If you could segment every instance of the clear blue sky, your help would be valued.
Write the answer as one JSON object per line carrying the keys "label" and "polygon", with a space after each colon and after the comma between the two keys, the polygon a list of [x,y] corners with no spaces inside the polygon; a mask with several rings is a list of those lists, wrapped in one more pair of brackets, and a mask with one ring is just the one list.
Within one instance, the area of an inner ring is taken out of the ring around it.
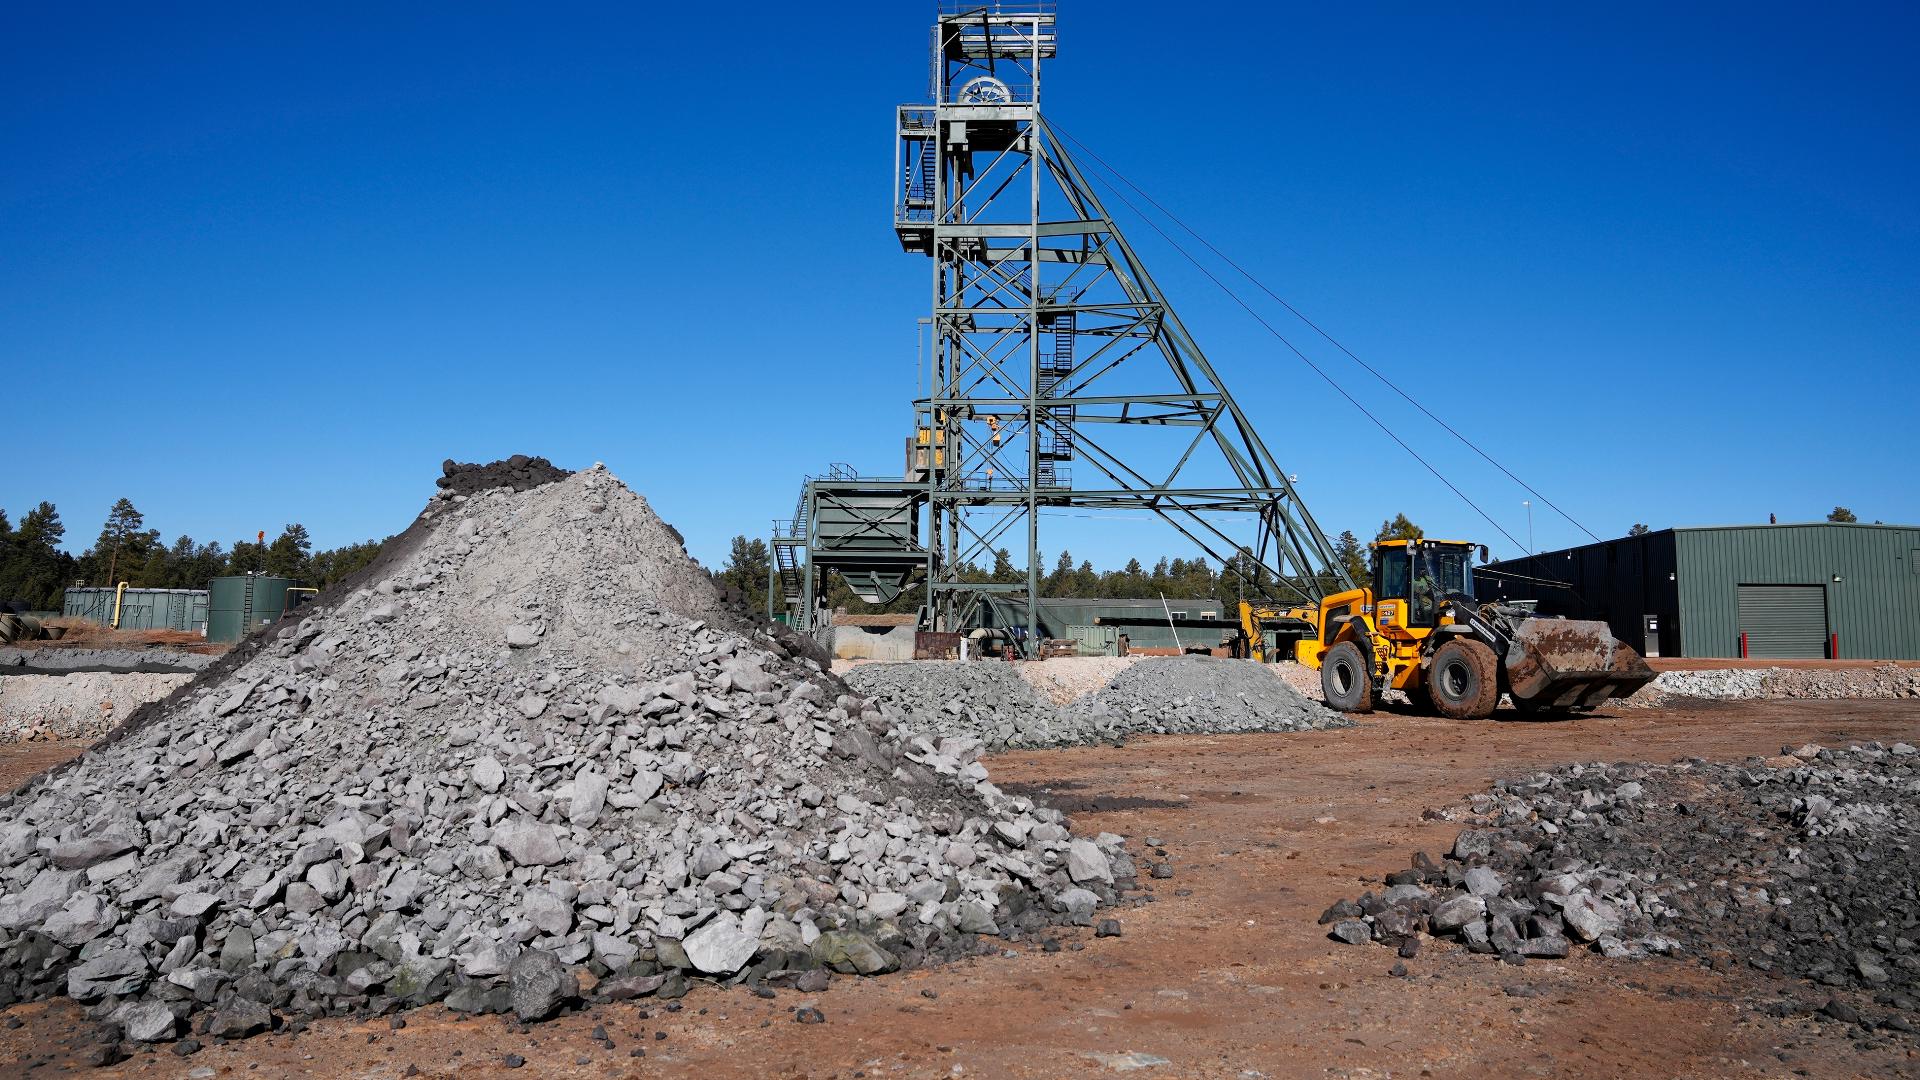
{"label": "clear blue sky", "polygon": [[[896,472],[913,390],[915,325],[928,293],[926,259],[901,253],[887,222],[892,106],[923,94],[930,3],[579,8],[381,5],[310,8],[12,5],[0,19],[0,348],[8,442],[0,502],[13,515],[51,498],[82,548],[116,497],[130,496],[162,533],[228,542],[299,520],[322,547],[398,531],[424,502],[440,462],[537,452],[573,468],[604,460],[678,526],[704,561],[790,510],[800,472],[847,460],[868,473]],[[1839,502],[1869,520],[1920,521],[1910,429],[1920,366],[1920,19],[1911,5],[1635,4],[1592,8],[1167,4],[1063,0],[1060,57],[1048,68],[1048,114],[1604,537],[1630,526],[1815,519]],[[1370,531],[1399,510],[1439,533],[1502,541],[1441,485],[1376,441],[1362,420],[1186,264],[1138,227],[1133,237],[1329,531]],[[1347,367],[1342,377],[1517,535],[1524,537],[1523,493]],[[1064,544],[1099,564],[1182,549],[1159,530],[1049,521],[1048,558]],[[1580,541],[1574,527],[1544,511],[1534,518],[1539,548]]]}

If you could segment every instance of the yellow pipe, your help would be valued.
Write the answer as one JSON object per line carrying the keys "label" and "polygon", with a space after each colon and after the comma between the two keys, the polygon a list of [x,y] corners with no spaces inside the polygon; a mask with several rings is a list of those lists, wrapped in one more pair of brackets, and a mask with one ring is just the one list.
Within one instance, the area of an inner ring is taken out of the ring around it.
{"label": "yellow pipe", "polygon": [[122,580],[116,588],[116,600],[110,626],[111,629],[117,630],[120,622],[122,603],[125,591],[130,583]]}

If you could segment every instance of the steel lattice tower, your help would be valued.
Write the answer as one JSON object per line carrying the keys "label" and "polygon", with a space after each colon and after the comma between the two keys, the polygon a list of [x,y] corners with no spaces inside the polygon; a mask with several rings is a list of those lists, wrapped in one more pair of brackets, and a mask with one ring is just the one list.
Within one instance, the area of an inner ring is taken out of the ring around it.
{"label": "steel lattice tower", "polygon": [[[1331,546],[1272,455],[1129,244],[1040,108],[1042,68],[1057,50],[1053,3],[969,4],[942,0],[932,38],[932,102],[898,108],[894,226],[905,250],[932,256],[932,350],[908,477],[928,484],[927,607],[933,629],[958,629],[982,597],[996,593],[1025,601],[1029,642],[1037,636],[1039,517],[1047,506],[1142,511],[1156,515],[1223,564],[1235,563],[1264,594],[1317,597],[1328,584],[1351,585]],[[1022,530],[1028,558],[1024,584],[962,581],[965,566],[987,563]],[[1223,511],[1248,515],[1251,528],[1229,532],[1211,518]]]}

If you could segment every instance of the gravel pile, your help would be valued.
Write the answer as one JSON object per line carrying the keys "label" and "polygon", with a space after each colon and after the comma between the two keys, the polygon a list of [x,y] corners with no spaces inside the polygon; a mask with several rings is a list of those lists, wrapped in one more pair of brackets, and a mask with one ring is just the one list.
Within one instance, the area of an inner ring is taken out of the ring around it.
{"label": "gravel pile", "polygon": [[903,714],[909,727],[934,736],[977,740],[986,748],[1058,746],[1067,740],[1057,729],[1057,711],[1015,669],[1017,665],[986,661],[916,661],[897,663],[863,663],[845,672],[845,683],[856,692]]}
{"label": "gravel pile", "polygon": [[1348,727],[1354,722],[1305,696],[1252,661],[1195,656],[1147,658],[1117,674],[1105,689],[1080,699],[1061,710],[1061,723],[1067,730],[1088,729],[1103,737],[1137,734],[1279,732]]}
{"label": "gravel pile", "polygon": [[1727,700],[1775,699],[1851,699],[1920,698],[1920,668],[1886,664],[1868,668],[1741,668],[1662,672],[1650,685],[1626,700],[1629,705],[1654,708],[1676,698]]}
{"label": "gravel pile", "polygon": [[980,740],[989,750],[1077,745],[1122,739],[1137,734],[1291,731],[1352,726],[1352,721],[1301,695],[1251,662],[1194,656],[1141,658],[1126,662],[1105,686],[1054,709],[1012,665],[988,662],[924,662],[860,665],[847,673],[847,682],[856,690],[905,713],[909,727],[932,734]]}
{"label": "gravel pile", "polygon": [[102,735],[145,703],[165,697],[192,677],[185,674],[114,674],[94,672],[81,672],[64,675],[11,675],[0,679],[0,744],[46,739],[92,737]]}
{"label": "gravel pile", "polygon": [[1022,663],[1013,665],[1017,673],[1054,706],[1064,706],[1079,698],[1102,689],[1117,675],[1144,658],[1130,657],[1087,656],[1083,657],[1058,657],[1035,663]]}
{"label": "gravel pile", "polygon": [[[1690,761],[1670,766],[1581,764],[1499,784],[1471,801],[1482,826],[1461,832],[1451,852],[1437,863],[1421,852],[1407,869],[1387,876],[1384,891],[1337,902],[1321,917],[1335,939],[1356,944],[1377,940],[1412,956],[1423,934],[1463,941],[1470,950],[1509,958],[1564,956],[1573,947],[1593,948],[1615,959],[1678,952],[1717,970],[1738,966],[1869,994],[1880,1004],[1908,1013],[1920,1008],[1920,753],[1902,743],[1833,750],[1808,745],[1778,758],[1727,764]],[[1884,1023],[1900,1031],[1913,1021],[1898,1016]]]}
{"label": "gravel pile", "polygon": [[218,656],[170,649],[120,649],[36,647],[30,648],[0,648],[0,677],[18,674],[63,674],[71,672],[138,673],[196,673],[209,667],[218,660]]}
{"label": "gravel pile", "polygon": [[1073,838],[1062,815],[997,791],[966,740],[916,738],[772,639],[733,628],[710,581],[647,504],[600,466],[516,493],[523,467],[500,463],[481,469],[511,486],[443,491],[370,568],[320,598],[305,619],[257,634],[167,700],[148,706],[89,752],[0,800],[0,1004],[66,993],[140,1042],[193,1032],[232,1039],[318,1015],[428,1004],[545,1019],[580,994],[579,968],[596,975],[599,998],[678,993],[689,975],[818,989],[833,972],[868,974],[981,947],[976,935],[1015,932],[1047,922],[1085,922],[1135,877],[1119,837]]}

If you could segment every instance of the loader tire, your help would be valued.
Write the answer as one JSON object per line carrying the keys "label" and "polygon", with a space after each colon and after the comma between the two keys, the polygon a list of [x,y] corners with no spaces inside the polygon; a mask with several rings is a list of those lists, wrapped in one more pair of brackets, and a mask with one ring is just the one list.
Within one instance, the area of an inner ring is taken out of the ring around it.
{"label": "loader tire", "polygon": [[1483,719],[1492,715],[1499,698],[1498,660],[1491,648],[1476,640],[1457,638],[1442,645],[1435,653],[1427,677],[1428,689],[1435,707],[1441,715],[1454,719]]}
{"label": "loader tire", "polygon": [[1359,647],[1352,642],[1343,641],[1335,645],[1322,657],[1321,672],[1323,696],[1328,706],[1344,713],[1364,714],[1373,711],[1375,702],[1370,663]]}

